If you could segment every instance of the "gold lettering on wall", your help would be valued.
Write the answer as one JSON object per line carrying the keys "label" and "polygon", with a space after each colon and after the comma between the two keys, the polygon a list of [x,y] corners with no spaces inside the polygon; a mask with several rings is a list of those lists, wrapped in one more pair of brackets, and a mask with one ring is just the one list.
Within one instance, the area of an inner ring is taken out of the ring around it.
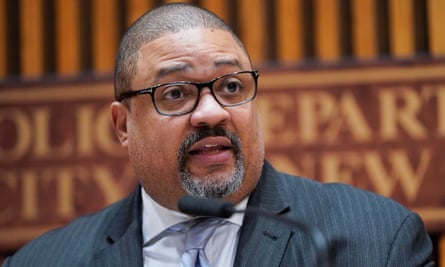
{"label": "gold lettering on wall", "polygon": [[[0,184],[7,187],[8,191],[7,197],[12,200],[8,202],[3,202],[0,206],[0,223],[6,223],[15,218],[20,218],[21,223],[30,223],[45,220],[48,215],[53,219],[65,221],[74,218],[79,212],[76,208],[79,204],[79,200],[84,201],[84,211],[93,211],[100,205],[107,205],[120,199],[126,195],[134,186],[134,178],[129,164],[124,164],[124,168],[119,172],[113,172],[108,165],[86,163],[79,165],[70,165],[29,168],[13,171],[0,170]],[[89,190],[98,198],[95,204],[90,202],[88,198],[82,199],[75,198],[77,193]]]}
{"label": "gold lettering on wall", "polygon": [[[0,183],[1,183],[0,187],[1,187],[5,186],[7,191],[10,193],[5,197],[10,197],[11,194],[17,190],[18,185],[18,181],[11,172],[5,172],[1,170],[0,171]],[[12,217],[14,213],[15,209],[9,205],[8,204],[7,202],[3,201],[4,202],[0,202],[0,225],[11,220]]]}
{"label": "gold lettering on wall", "polygon": [[298,114],[297,112],[299,127],[299,136],[302,143],[309,144],[314,144],[321,139],[325,139],[320,135],[324,135],[320,130],[322,126],[328,124],[332,118],[332,114],[336,114],[336,109],[335,100],[333,96],[327,92],[319,91],[314,92],[297,94],[299,95],[295,98],[298,100],[297,104]]}
{"label": "gold lettering on wall", "polygon": [[[1,162],[11,162],[32,156],[34,160],[39,160],[54,159],[89,156],[94,155],[98,150],[111,156],[126,156],[126,151],[121,148],[111,128],[111,124],[108,104],[99,108],[86,104],[75,107],[74,113],[60,114],[60,108],[54,109],[47,105],[34,107],[28,111],[21,110],[18,108],[0,108],[0,123],[7,126],[8,129],[1,130],[9,135],[7,140],[0,141],[0,158]],[[63,129],[67,126],[71,127],[76,132],[72,133],[68,129]]]}
{"label": "gold lettering on wall", "polygon": [[[292,146],[294,143],[294,135],[297,129],[294,126],[292,112],[295,105],[294,103],[287,93],[279,93],[274,95],[273,99],[263,98],[258,98],[258,104],[261,111],[262,118],[265,131],[265,142],[272,145],[282,147]],[[273,140],[280,140],[280,142],[273,142]]]}
{"label": "gold lettering on wall", "polygon": [[347,151],[343,152],[337,153],[332,152],[324,153],[321,158],[321,173],[322,181],[327,182],[340,182],[344,183],[353,184],[353,178],[356,177],[355,172],[363,165],[363,160],[359,153],[354,151]]}
{"label": "gold lettering on wall", "polygon": [[97,127],[95,131],[96,135],[96,140],[97,144],[101,151],[107,154],[112,156],[123,157],[127,157],[127,151],[122,148],[115,135],[111,128],[110,109],[108,105],[100,109],[100,110],[98,115],[95,120]]}
{"label": "gold lettering on wall", "polygon": [[[362,83],[357,77],[355,82],[322,80],[299,83],[301,77],[277,81],[278,87],[260,87],[257,100],[263,121],[266,145],[266,157],[278,170],[307,177],[325,182],[343,182],[388,196],[418,210],[443,204],[444,189],[438,187],[443,181],[443,163],[445,128],[445,80],[418,80],[411,78],[407,80],[393,80],[384,83],[372,82],[365,67],[361,76],[366,78]],[[109,109],[111,98],[108,84],[102,85],[104,97],[89,96],[95,90],[80,90],[84,84],[57,88],[29,88],[30,95],[36,96],[36,100],[28,99],[24,102],[19,98],[13,103],[0,96],[0,227],[17,229],[37,226],[42,228],[65,223],[77,216],[97,210],[127,195],[134,187],[136,180],[127,159],[127,151],[120,145],[111,128]],[[8,231],[0,231],[0,242],[7,239],[1,236]],[[261,77],[266,79],[269,74],[265,72]]]}
{"label": "gold lettering on wall", "polygon": [[316,160],[313,156],[305,154],[297,158],[293,157],[289,157],[278,153],[268,153],[268,160],[273,163],[274,167],[279,170],[285,170],[290,173],[302,175],[308,177],[315,177]]}
{"label": "gold lettering on wall", "polygon": [[31,221],[37,219],[39,212],[38,206],[39,202],[37,184],[37,178],[35,173],[31,170],[25,170],[22,175],[21,179],[22,189],[21,187],[22,192],[20,192],[22,197],[21,202],[22,202],[21,209],[22,216],[25,221]]}
{"label": "gold lettering on wall", "polygon": [[55,116],[56,114],[51,113],[48,107],[38,107],[34,112],[32,117],[34,122],[35,140],[33,152],[36,159],[43,158],[66,157],[73,154],[73,148],[72,139],[67,138],[61,141],[61,145],[56,145],[50,141],[55,140],[54,139],[50,130],[51,128],[51,115]]}
{"label": "gold lettering on wall", "polygon": [[[437,133],[439,137],[445,137],[445,85],[439,85],[441,84],[437,85],[431,86],[426,86],[426,90],[424,90],[424,93],[428,96],[424,98],[427,99],[432,99],[437,98],[437,101],[435,103],[437,107],[437,122],[438,124],[437,129]],[[430,104],[434,104],[434,101],[430,101],[433,102]]]}
{"label": "gold lettering on wall", "polygon": [[304,153],[296,158],[289,158],[283,155],[272,153],[268,159],[273,163],[276,168],[307,177],[316,177],[317,169],[320,173],[320,179],[324,182],[341,182],[360,186],[362,182],[369,181],[373,191],[389,197],[393,195],[396,186],[400,186],[405,198],[411,202],[415,201],[432,159],[432,153],[430,149],[422,149],[418,161],[412,161],[408,156],[406,151],[402,149],[390,150],[383,154],[376,150],[329,152],[324,152],[320,154],[312,154]]}
{"label": "gold lettering on wall", "polygon": [[425,173],[431,158],[431,152],[426,149],[421,151],[420,159],[416,166],[413,166],[410,162],[404,150],[396,150],[388,152],[388,159],[390,166],[389,170],[386,169],[382,161],[382,157],[377,153],[366,153],[364,159],[364,164],[369,174],[369,177],[375,187],[377,192],[390,197],[397,182],[399,182],[408,200],[414,201],[417,196],[418,190],[424,178]]}
{"label": "gold lettering on wall", "polygon": [[266,142],[269,147],[277,148],[299,145],[336,144],[347,136],[350,143],[366,143],[378,140],[385,142],[396,141],[403,136],[417,140],[424,140],[428,138],[428,133],[433,133],[442,138],[445,134],[445,88],[438,86],[432,87],[427,85],[419,88],[413,87],[374,87],[367,91],[367,95],[363,98],[360,91],[348,88],[339,90],[335,93],[328,90],[298,90],[285,92],[276,90],[268,92],[259,100],[266,134]]}
{"label": "gold lettering on wall", "polygon": [[393,140],[399,137],[398,126],[402,127],[410,137],[418,139],[425,138],[426,136],[426,129],[419,120],[418,116],[423,106],[424,101],[420,95],[410,88],[393,88],[389,89],[384,89],[380,91],[379,96],[381,111],[380,110],[381,118],[381,135],[383,139]]}
{"label": "gold lettering on wall", "polygon": [[331,130],[332,134],[327,133],[327,139],[333,141],[338,140],[338,136],[342,133],[339,132],[344,128],[344,130],[350,133],[352,138],[357,141],[360,142],[370,141],[372,137],[372,131],[366,120],[362,111],[356,99],[351,92],[347,91],[341,95],[339,106],[340,115],[338,118],[339,122],[339,126]]}
{"label": "gold lettering on wall", "polygon": [[0,110],[0,123],[4,124],[9,123],[14,125],[8,130],[14,131],[15,135],[8,144],[10,147],[5,147],[0,145],[0,160],[3,162],[12,162],[22,157],[27,153],[27,150],[32,142],[31,130],[32,128],[30,123],[25,113],[17,108],[7,108]]}
{"label": "gold lettering on wall", "polygon": [[47,178],[54,180],[56,183],[56,201],[57,204],[56,209],[58,214],[60,218],[65,219],[73,218],[76,214],[74,208],[75,207],[74,194],[74,172],[68,168],[58,168],[54,169],[50,169]]}
{"label": "gold lettering on wall", "polygon": [[[441,85],[383,86],[374,85],[365,90],[359,87],[312,88],[308,90],[271,90],[261,94],[260,109],[269,115],[263,118],[275,121],[265,123],[265,131],[268,135],[267,144],[267,157],[278,169],[327,182],[342,182],[365,188],[386,196],[402,199],[407,203],[415,203],[422,197],[421,190],[434,169],[438,166],[433,157],[442,146],[437,145],[437,138],[442,138],[444,133],[445,105],[445,87]],[[275,116],[283,116],[286,120],[274,120]]]}
{"label": "gold lettering on wall", "polygon": [[420,187],[425,178],[425,174],[430,165],[432,157],[432,152],[428,149],[422,149],[420,152],[420,157],[419,161],[416,166],[413,166],[408,157],[403,150],[397,150],[390,154],[391,162],[394,167],[393,172],[393,176],[397,177],[397,178],[401,185],[406,196],[409,201],[414,201],[416,198]]}
{"label": "gold lettering on wall", "polygon": [[77,147],[79,156],[85,156],[93,154],[94,148],[94,143],[92,138],[91,138],[94,134],[94,105],[81,105],[78,110],[76,114],[76,118],[78,122],[77,133],[78,143]]}

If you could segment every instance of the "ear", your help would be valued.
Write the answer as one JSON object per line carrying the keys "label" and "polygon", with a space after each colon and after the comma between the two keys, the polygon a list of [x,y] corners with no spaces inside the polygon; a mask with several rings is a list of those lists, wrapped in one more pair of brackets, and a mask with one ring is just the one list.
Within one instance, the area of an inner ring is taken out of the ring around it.
{"label": "ear", "polygon": [[124,105],[121,102],[115,101],[111,104],[110,111],[111,109],[111,117],[114,130],[120,142],[123,147],[126,147],[128,142],[127,121],[129,109]]}

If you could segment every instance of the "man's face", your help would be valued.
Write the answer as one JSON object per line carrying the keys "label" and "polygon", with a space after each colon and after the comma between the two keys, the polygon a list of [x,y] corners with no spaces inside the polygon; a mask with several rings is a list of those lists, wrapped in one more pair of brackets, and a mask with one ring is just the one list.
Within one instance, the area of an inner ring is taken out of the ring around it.
{"label": "man's face", "polygon": [[[264,157],[264,147],[262,131],[259,115],[254,101],[236,107],[223,107],[217,103],[208,88],[203,88],[196,108],[190,113],[178,116],[167,116],[159,114],[155,109],[149,94],[134,97],[129,101],[130,111],[122,104],[118,102],[112,103],[112,119],[121,143],[128,148],[130,161],[140,182],[148,194],[161,205],[171,209],[177,209],[177,201],[185,194],[189,194],[215,198],[223,197],[236,203],[244,198],[253,190],[260,176]],[[137,72],[132,81],[131,89],[136,90],[164,83],[181,81],[204,82],[225,74],[243,70],[251,70],[250,62],[244,51],[227,31],[213,29],[193,29],[175,33],[167,34],[142,46],[138,53]]]}

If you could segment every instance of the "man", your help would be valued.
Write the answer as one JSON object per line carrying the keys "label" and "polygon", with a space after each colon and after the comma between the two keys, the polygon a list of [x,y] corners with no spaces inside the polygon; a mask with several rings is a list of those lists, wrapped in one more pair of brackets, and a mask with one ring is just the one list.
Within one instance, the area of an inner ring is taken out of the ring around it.
{"label": "man", "polygon": [[[318,228],[328,242],[331,266],[432,266],[428,258],[433,249],[420,217],[393,201],[346,185],[335,184],[323,185],[314,181],[277,172],[264,159],[264,144],[261,123],[255,101],[258,73],[254,71],[248,56],[239,39],[224,22],[207,11],[185,4],[170,4],[155,9],[141,17],[128,31],[122,41],[118,54],[115,75],[115,101],[111,106],[112,122],[121,144],[128,149],[130,161],[141,184],[132,195],[98,213],[78,219],[66,227],[47,233],[29,244],[5,261],[6,266],[181,266],[188,243],[187,238],[193,228],[203,232],[211,226],[185,228],[183,221],[191,221],[192,217],[178,211],[177,201],[185,195],[222,199],[235,203],[238,209],[258,208]],[[312,236],[291,225],[257,215],[233,216],[213,229],[205,248],[205,256],[212,266],[314,266],[320,253],[312,241]],[[200,258],[203,252],[191,258]]]}

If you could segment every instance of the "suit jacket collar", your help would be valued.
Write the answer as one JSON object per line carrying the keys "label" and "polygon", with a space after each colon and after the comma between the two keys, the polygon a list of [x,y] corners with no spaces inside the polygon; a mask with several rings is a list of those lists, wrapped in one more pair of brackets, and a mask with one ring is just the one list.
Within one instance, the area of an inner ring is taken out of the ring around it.
{"label": "suit jacket collar", "polygon": [[114,216],[110,221],[110,224],[107,228],[105,234],[105,240],[101,241],[97,244],[98,250],[94,257],[95,266],[143,266],[142,253],[142,232],[141,228],[142,222],[141,216],[142,204],[140,192],[141,188],[139,184],[135,190],[128,198],[124,199]]}
{"label": "suit jacket collar", "polygon": [[[281,225],[277,228],[277,222],[267,218],[253,214],[246,214],[242,227],[234,266],[279,266],[281,260],[288,242],[292,233],[292,227],[286,224]],[[273,168],[266,161],[258,184],[249,199],[248,208],[259,208],[277,215],[284,215],[290,210],[288,202],[284,198],[282,193],[284,189],[280,186],[279,177],[277,177],[277,173]],[[268,253],[258,253],[260,250]]]}
{"label": "suit jacket collar", "polygon": [[265,161],[260,179],[256,187],[250,196],[248,206],[253,207],[260,208],[276,214],[280,214],[284,213],[288,211],[290,206],[287,200],[281,192],[283,192],[282,183],[278,182],[280,181],[278,174],[272,166],[266,161]]}

